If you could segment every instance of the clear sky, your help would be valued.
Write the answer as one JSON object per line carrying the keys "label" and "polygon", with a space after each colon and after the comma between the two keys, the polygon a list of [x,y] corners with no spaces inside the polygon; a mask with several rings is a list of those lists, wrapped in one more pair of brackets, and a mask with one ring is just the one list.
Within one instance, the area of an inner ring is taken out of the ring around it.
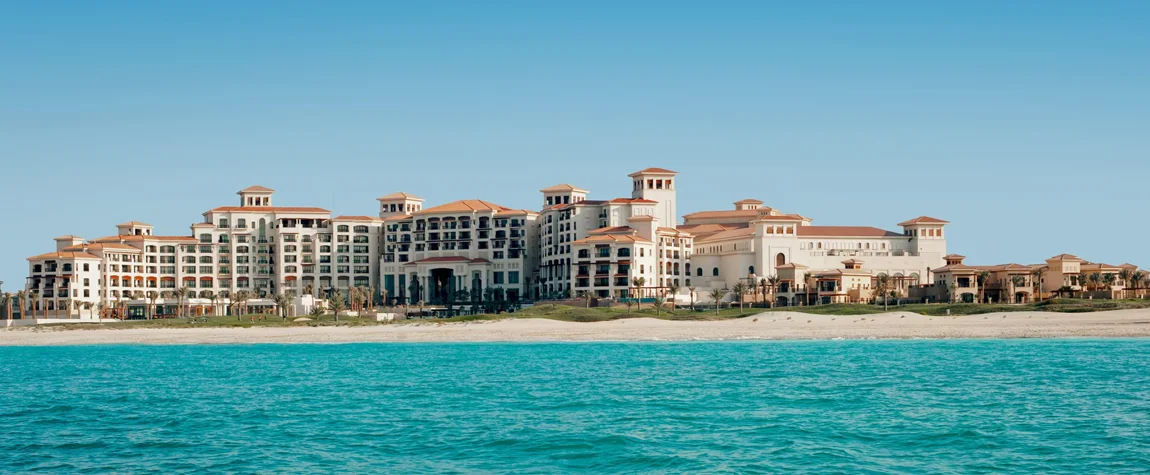
{"label": "clear sky", "polygon": [[923,214],[950,220],[949,248],[975,264],[1032,263],[1066,251],[1094,261],[1149,265],[1150,83],[1150,2],[991,1],[931,2],[650,2],[120,1],[0,2],[0,198],[5,226],[0,234],[0,277],[7,291],[23,285],[28,256],[53,250],[55,235],[74,234],[89,238],[114,234],[116,223],[135,219],[156,225],[158,234],[186,234],[206,209],[236,202],[234,192],[253,183],[275,188],[277,205],[323,206],[339,214],[374,214],[377,196],[402,189],[426,198],[431,205],[462,198],[479,198],[514,207],[539,208],[541,188],[564,181],[592,190],[592,199],[630,195],[629,172],[652,165],[678,170],[679,212],[729,208],[736,199],[753,197],[783,211],[801,213],[824,225],[870,225],[893,229],[899,221]]}

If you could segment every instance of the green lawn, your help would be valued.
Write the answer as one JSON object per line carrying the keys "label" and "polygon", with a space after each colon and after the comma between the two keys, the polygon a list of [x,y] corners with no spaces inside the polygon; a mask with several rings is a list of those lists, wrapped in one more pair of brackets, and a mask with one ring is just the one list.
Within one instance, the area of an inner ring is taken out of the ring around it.
{"label": "green lawn", "polygon": [[[640,310],[621,308],[589,308],[552,304],[541,304],[514,313],[469,315],[443,319],[401,321],[396,324],[409,324],[423,322],[460,322],[514,318],[540,318],[576,322],[593,322],[645,317],[673,320],[720,320],[745,317],[765,312],[789,311],[813,314],[843,316],[884,313],[882,305],[838,304],[797,307],[784,307],[768,309],[747,307],[742,309],[735,307],[722,309],[717,313],[712,309],[663,311],[657,312],[647,304]],[[993,304],[930,304],[890,305],[888,311],[904,311],[932,316],[951,315],[955,316],[1024,311],[1040,311],[1072,313],[1141,308],[1150,308],[1150,300],[1103,300],[1055,299],[1034,304],[1011,305]],[[364,326],[384,324],[355,317],[341,316],[338,321],[330,314],[307,322],[294,322],[290,317],[286,322],[277,316],[264,316],[264,320],[252,322],[250,317],[216,317],[200,318],[193,322],[186,319],[138,320],[110,323],[81,323],[57,324],[51,326],[74,329],[119,328],[172,328],[316,326]]]}

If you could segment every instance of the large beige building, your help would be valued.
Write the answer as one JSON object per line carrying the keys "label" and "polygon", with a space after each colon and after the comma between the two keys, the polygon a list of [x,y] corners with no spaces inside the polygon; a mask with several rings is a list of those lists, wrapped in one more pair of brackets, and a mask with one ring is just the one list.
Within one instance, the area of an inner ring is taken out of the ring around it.
{"label": "large beige building", "polygon": [[[660,168],[647,168],[628,175],[632,182],[631,197],[605,200],[587,200],[588,191],[564,183],[540,190],[543,194],[543,208],[539,215],[539,265],[536,296],[542,298],[572,297],[584,292],[600,297],[624,298],[654,295],[657,287],[690,286],[688,273],[692,244],[690,233],[676,229],[676,172]],[[638,290],[635,295],[628,294],[628,289],[635,278],[641,278],[648,290]]]}
{"label": "large beige building", "polygon": [[794,305],[802,303],[864,302],[872,299],[872,279],[882,274],[890,276],[900,290],[931,281],[931,269],[944,266],[946,253],[945,220],[923,216],[900,223],[901,232],[863,226],[815,226],[812,219],[798,214],[790,214],[765,206],[759,200],[745,199],[736,202],[731,210],[706,211],[688,214],[678,229],[695,234],[695,249],[691,260],[696,286],[703,289],[730,288],[740,281],[755,288],[765,279],[776,277],[780,279],[779,287],[773,292],[776,305]]}
{"label": "large beige building", "polygon": [[115,235],[86,240],[76,236],[57,237],[57,251],[28,258],[30,271],[25,289],[30,293],[31,311],[39,315],[78,318],[99,318],[98,307],[106,308],[109,314],[126,307],[130,316],[143,316],[149,307],[159,315],[175,313],[176,300],[172,294],[178,289],[188,289],[186,304],[195,314],[226,314],[232,294],[243,289],[251,294],[248,307],[271,306],[273,294],[302,295],[309,287],[316,296],[353,286],[378,287],[378,256],[382,250],[382,219],[362,216],[332,216],[325,208],[275,206],[273,190],[255,185],[239,192],[239,205],[218,207],[204,212],[202,221],[192,225],[190,236],[156,236],[151,225],[135,221],[119,224]]}
{"label": "large beige building", "polygon": [[[514,302],[530,298],[531,280],[537,268],[538,214],[532,211],[513,209],[478,199],[457,201],[425,209],[421,207],[423,200],[407,193],[397,193],[380,198],[380,216],[384,223],[384,251],[380,259],[382,286],[389,302],[440,304],[473,301],[484,297],[488,289],[492,289],[492,298]],[[468,298],[460,298],[461,292],[466,292]]]}
{"label": "large beige building", "polygon": [[1064,254],[1035,265],[966,266],[962,256],[947,254],[946,221],[924,216],[898,223],[898,231],[866,226],[824,226],[803,215],[781,212],[751,198],[735,202],[733,209],[696,212],[677,220],[677,172],[661,168],[648,168],[629,174],[631,196],[600,200],[588,199],[589,191],[565,183],[542,189],[542,208],[539,212],[506,207],[482,200],[462,200],[424,209],[424,199],[402,192],[379,197],[379,216],[335,216],[322,207],[277,207],[272,189],[256,186],[239,191],[239,204],[209,209],[186,236],[156,235],[149,224],[133,221],[118,225],[114,235],[87,240],[73,235],[58,237],[53,252],[30,257],[26,286],[32,311],[39,316],[97,317],[94,307],[128,309],[129,316],[140,316],[151,307],[156,314],[174,313],[174,291],[185,288],[194,313],[226,313],[235,291],[249,291],[248,307],[271,306],[274,294],[325,296],[354,287],[374,288],[389,302],[440,304],[491,298],[513,301],[589,296],[614,299],[666,296],[685,302],[692,295],[704,303],[711,289],[731,289],[741,282],[758,295],[763,281],[778,281],[768,292],[775,305],[873,301],[876,282],[888,280],[894,293],[911,298],[1024,302],[1070,291],[1089,292],[1100,297],[1128,294],[1143,274],[1134,265],[1109,266]]}

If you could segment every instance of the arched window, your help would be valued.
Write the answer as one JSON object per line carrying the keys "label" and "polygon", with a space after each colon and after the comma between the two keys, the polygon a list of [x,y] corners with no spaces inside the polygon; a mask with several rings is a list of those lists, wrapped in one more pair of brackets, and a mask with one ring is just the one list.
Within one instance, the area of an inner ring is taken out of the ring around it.
{"label": "arched window", "polygon": [[822,249],[822,244],[820,241],[817,245],[817,249]]}
{"label": "arched window", "polygon": [[712,273],[713,276],[719,276],[719,269],[716,267],[714,267]]}
{"label": "arched window", "polygon": [[749,266],[748,269],[748,275],[752,275],[755,274],[755,270],[754,266]]}
{"label": "arched window", "polygon": [[776,266],[781,266],[786,264],[786,259],[784,254],[779,252],[776,256]]}
{"label": "arched window", "polygon": [[697,268],[696,271],[697,271],[696,274],[697,276],[702,277],[703,275],[703,269],[701,268]]}
{"label": "arched window", "polygon": [[247,227],[246,224],[246,219],[242,218],[238,218],[237,221],[236,227],[241,229],[245,229]]}

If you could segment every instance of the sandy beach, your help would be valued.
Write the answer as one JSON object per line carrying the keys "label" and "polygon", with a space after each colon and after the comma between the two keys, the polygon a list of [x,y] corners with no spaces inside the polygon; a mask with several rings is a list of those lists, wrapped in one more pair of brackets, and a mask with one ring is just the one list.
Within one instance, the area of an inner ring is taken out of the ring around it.
{"label": "sandy beach", "polygon": [[541,319],[518,319],[457,323],[426,321],[363,327],[292,327],[62,330],[49,327],[0,330],[0,346],[39,346],[105,344],[224,344],[400,342],[519,342],[586,341],[764,340],[809,339],[1036,338],[1073,337],[1150,337],[1150,309],[1088,313],[1023,312],[951,317],[932,317],[902,312],[862,316],[831,316],[786,312],[774,312],[728,321],[670,321],[646,318],[590,323],[578,323]]}

